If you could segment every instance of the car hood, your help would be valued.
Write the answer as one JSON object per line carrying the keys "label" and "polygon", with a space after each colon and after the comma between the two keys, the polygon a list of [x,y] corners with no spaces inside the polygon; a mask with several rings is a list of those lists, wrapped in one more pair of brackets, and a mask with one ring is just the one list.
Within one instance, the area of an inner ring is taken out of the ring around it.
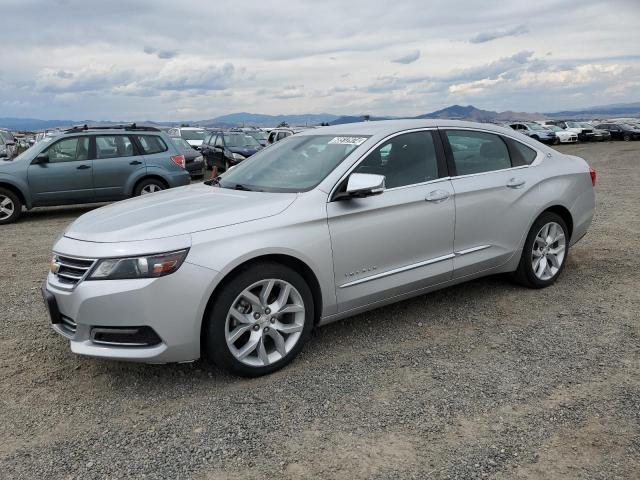
{"label": "car hood", "polygon": [[147,240],[170,237],[242,223],[279,214],[292,204],[298,194],[292,193],[275,193],[238,191],[200,184],[176,188],[115,203],[92,211],[83,215],[70,225],[64,235],[74,239],[95,242],[114,242]]}
{"label": "car hood", "polygon": [[249,148],[241,147],[228,147],[228,150],[234,153],[236,153],[245,156],[243,157],[248,157],[254,154],[262,148],[260,147],[253,147]]}

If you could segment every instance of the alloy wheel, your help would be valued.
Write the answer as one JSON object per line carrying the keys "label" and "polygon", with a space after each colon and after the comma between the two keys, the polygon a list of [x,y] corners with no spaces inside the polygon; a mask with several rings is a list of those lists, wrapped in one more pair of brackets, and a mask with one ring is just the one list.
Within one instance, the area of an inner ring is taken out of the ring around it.
{"label": "alloy wheel", "polygon": [[4,195],[0,195],[0,220],[4,220],[12,216],[15,210],[15,205],[11,198]]}
{"label": "alloy wheel", "polygon": [[243,290],[236,298],[227,314],[225,326],[225,340],[231,354],[239,361],[249,366],[258,367],[268,366],[284,358],[297,344],[302,334],[305,323],[305,306],[302,296],[293,285],[283,280],[275,279],[266,279],[255,283]]}
{"label": "alloy wheel", "polygon": [[533,272],[538,279],[545,281],[549,280],[557,274],[561,267],[565,258],[566,246],[566,241],[564,231],[558,223],[551,222],[544,225],[539,231],[534,239],[531,258]]}
{"label": "alloy wheel", "polygon": [[158,185],[154,184],[149,184],[147,185],[141,189],[141,195],[143,195],[157,192],[163,190],[163,188]]}

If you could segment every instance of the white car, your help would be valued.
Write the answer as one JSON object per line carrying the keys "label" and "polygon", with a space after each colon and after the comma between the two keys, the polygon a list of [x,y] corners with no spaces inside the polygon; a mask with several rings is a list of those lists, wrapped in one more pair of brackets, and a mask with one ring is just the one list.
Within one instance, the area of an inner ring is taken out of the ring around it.
{"label": "white car", "polygon": [[189,145],[197,150],[200,150],[206,135],[209,133],[204,128],[198,127],[181,127],[177,128],[172,128],[167,131],[168,135],[172,137],[176,137],[183,138]]}
{"label": "white car", "polygon": [[560,143],[578,143],[578,135],[576,132],[568,130],[564,130],[556,125],[544,125],[545,128],[554,132]]}

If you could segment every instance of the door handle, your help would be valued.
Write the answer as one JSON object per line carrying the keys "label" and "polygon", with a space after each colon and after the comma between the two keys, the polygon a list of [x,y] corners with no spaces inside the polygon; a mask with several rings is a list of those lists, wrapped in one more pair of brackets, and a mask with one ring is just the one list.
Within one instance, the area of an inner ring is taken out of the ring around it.
{"label": "door handle", "polygon": [[526,184],[525,180],[516,178],[511,178],[508,182],[506,186],[509,188],[517,189],[520,188]]}
{"label": "door handle", "polygon": [[139,165],[143,163],[140,161],[135,160],[128,163],[131,165]]}
{"label": "door handle", "polygon": [[77,167],[78,170],[83,170],[91,168],[89,165],[84,164]]}
{"label": "door handle", "polygon": [[430,192],[429,192],[425,198],[425,200],[429,202],[438,203],[446,200],[450,197],[450,193],[446,191],[442,190],[435,190]]}

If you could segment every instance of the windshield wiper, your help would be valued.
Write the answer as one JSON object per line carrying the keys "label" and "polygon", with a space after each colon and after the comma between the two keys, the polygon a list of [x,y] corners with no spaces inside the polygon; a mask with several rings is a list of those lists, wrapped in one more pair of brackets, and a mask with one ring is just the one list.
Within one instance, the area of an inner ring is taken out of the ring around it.
{"label": "windshield wiper", "polygon": [[234,187],[235,190],[249,191],[253,191],[252,189],[245,186],[241,184],[236,184]]}

